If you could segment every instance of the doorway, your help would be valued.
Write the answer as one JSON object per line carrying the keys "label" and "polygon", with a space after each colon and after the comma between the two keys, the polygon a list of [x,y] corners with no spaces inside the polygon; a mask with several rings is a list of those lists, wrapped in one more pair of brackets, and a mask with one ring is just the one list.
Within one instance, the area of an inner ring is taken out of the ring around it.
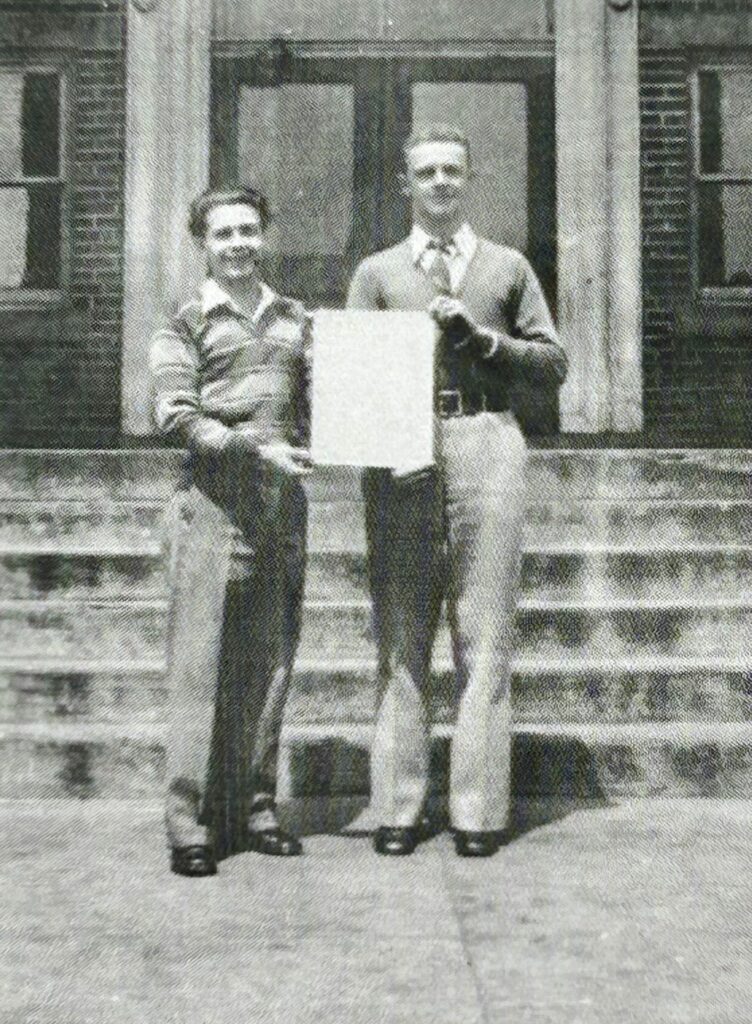
{"label": "doorway", "polygon": [[215,57],[213,75],[211,180],[218,187],[240,180],[261,188],[270,200],[273,212],[266,271],[275,289],[303,300],[309,308],[343,306],[353,268],[365,255],[401,240],[410,228],[410,209],[401,191],[402,147],[415,121],[457,122],[470,136],[474,181],[468,219],[479,234],[522,250],[533,265],[554,308],[556,295],[556,224],[553,60],[549,57],[482,56],[455,58],[421,55],[362,56],[354,49],[340,56],[305,55],[277,42],[252,55]]}

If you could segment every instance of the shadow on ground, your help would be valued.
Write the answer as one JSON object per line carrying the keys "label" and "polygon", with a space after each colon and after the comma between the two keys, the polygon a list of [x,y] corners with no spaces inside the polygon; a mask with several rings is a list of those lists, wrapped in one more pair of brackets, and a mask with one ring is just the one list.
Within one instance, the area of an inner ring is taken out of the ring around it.
{"label": "shadow on ground", "polygon": [[[508,838],[509,842],[531,830],[566,816],[583,805],[602,806],[608,803],[599,781],[595,762],[588,747],[576,738],[517,733],[512,740],[512,805]],[[378,823],[370,820],[367,813],[369,782],[369,757],[367,749],[336,739],[327,740],[292,751],[293,798],[283,813],[287,823],[302,835],[319,833],[362,836]],[[431,754],[431,786],[427,809],[439,829],[447,822],[446,799],[449,775],[449,739],[441,738],[433,742]]]}

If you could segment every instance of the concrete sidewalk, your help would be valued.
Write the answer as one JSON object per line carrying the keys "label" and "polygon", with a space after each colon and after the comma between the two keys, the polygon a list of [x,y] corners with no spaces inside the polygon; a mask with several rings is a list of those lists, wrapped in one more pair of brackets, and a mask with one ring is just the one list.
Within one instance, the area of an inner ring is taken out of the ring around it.
{"label": "concrete sidewalk", "polygon": [[[168,874],[158,806],[102,802],[0,803],[3,911],[0,956],[0,1020],[5,1024],[416,1024],[616,1024],[620,1023],[749,1024],[752,1012],[752,802],[653,800],[606,807],[528,805],[518,811],[519,835],[493,859],[475,862],[458,859],[446,834],[428,841],[409,859],[392,860],[376,856],[364,834],[307,836],[304,857],[284,862],[249,853],[224,861],[215,879],[186,880]],[[320,806],[292,809],[307,831],[321,827]]]}

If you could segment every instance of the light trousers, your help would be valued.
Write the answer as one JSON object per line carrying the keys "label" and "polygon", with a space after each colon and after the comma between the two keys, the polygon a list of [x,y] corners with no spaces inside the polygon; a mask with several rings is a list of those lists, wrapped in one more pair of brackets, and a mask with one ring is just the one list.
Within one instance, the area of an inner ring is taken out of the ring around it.
{"label": "light trousers", "polygon": [[436,470],[401,480],[383,472],[369,472],[364,479],[370,580],[379,657],[380,700],[371,755],[372,808],[380,825],[414,826],[424,808],[428,785],[432,653],[442,601],[446,600],[456,679],[456,717],[451,746],[449,808],[452,827],[470,831],[493,831],[505,828],[509,809],[511,742],[510,676],[515,637],[514,619],[518,589],[525,500],[526,443],[511,412],[441,419],[440,455]]}
{"label": "light trousers", "polygon": [[238,498],[254,506],[244,526],[194,486],[175,495],[167,514],[173,554],[173,597],[170,639],[171,714],[167,742],[167,836],[171,847],[213,842],[219,855],[242,848],[251,805],[259,797],[275,798],[279,734],[299,636],[305,564],[306,499],[299,482],[268,474]]}

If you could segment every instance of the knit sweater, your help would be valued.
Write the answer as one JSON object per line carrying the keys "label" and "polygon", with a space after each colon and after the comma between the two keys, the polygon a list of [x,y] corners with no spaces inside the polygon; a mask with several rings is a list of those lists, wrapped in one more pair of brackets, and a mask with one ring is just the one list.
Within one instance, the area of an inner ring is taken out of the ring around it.
{"label": "knit sweater", "polygon": [[[494,332],[499,344],[491,359],[483,360],[482,371],[490,408],[504,408],[509,403],[528,433],[547,428],[540,420],[553,392],[565,378],[567,363],[537,277],[525,257],[515,250],[479,237],[477,247],[456,295],[464,304],[472,318],[483,328]],[[414,262],[409,238],[396,245],[366,258],[357,268],[351,284],[347,303],[350,308],[380,310],[426,310],[436,295],[431,282]]]}
{"label": "knit sweater", "polygon": [[220,452],[241,429],[246,442],[256,439],[259,444],[282,439],[293,442],[304,432],[307,412],[306,351],[309,344],[309,322],[301,303],[276,295],[264,285],[262,301],[254,315],[247,317],[211,279],[153,338],[150,363],[155,386],[155,418],[158,429],[195,452]]}

